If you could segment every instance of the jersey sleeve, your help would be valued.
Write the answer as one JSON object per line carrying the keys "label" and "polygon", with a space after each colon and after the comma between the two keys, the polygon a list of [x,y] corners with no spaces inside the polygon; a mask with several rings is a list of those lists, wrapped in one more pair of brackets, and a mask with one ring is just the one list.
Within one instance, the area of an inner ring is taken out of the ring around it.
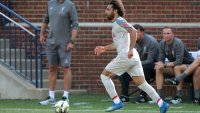
{"label": "jersey sleeve", "polygon": [[133,28],[133,26],[127,22],[124,18],[118,18],[116,21],[117,24],[125,30],[127,31],[129,28]]}
{"label": "jersey sleeve", "polygon": [[75,29],[79,29],[79,24],[78,20],[77,11],[74,4],[71,4],[70,12],[72,24],[72,28]]}
{"label": "jersey sleeve", "polygon": [[49,22],[49,15],[48,8],[47,6],[46,12],[44,17],[43,22],[44,23],[48,24]]}

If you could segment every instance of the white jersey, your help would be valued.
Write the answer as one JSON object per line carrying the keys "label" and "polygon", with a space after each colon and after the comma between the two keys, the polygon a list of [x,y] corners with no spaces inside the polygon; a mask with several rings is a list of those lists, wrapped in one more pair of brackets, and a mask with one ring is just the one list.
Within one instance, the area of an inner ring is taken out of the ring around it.
{"label": "white jersey", "polygon": [[128,52],[130,43],[130,35],[127,30],[130,28],[132,28],[132,24],[131,26],[124,18],[120,17],[118,17],[115,21],[112,27],[112,36],[115,47],[116,45],[117,52],[118,54],[122,54],[122,52]]}
{"label": "white jersey", "polygon": [[124,18],[120,17],[118,17],[115,21],[112,28],[112,34],[113,42],[116,47],[118,55],[106,66],[106,71],[107,69],[110,73],[111,72],[116,75],[120,75],[124,73],[125,72],[129,73],[129,75],[134,76],[144,76],[144,75],[140,59],[138,54],[136,50],[137,49],[133,49],[133,57],[129,59],[128,57],[128,53],[130,45],[130,35],[128,31],[128,29],[132,28],[132,24],[131,26]]}

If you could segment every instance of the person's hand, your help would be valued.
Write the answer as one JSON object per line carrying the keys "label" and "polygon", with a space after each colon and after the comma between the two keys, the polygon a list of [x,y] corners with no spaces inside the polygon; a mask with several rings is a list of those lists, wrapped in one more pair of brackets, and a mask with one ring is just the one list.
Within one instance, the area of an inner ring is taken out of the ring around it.
{"label": "person's hand", "polygon": [[164,64],[163,63],[159,61],[160,62],[156,62],[155,65],[154,69],[159,70],[164,68]]}
{"label": "person's hand", "polygon": [[46,40],[45,36],[44,35],[40,35],[40,42],[43,46],[45,44]]}
{"label": "person's hand", "polygon": [[95,50],[94,50],[96,55],[100,55],[102,53],[106,51],[104,46],[96,46]]}
{"label": "person's hand", "polygon": [[133,54],[133,50],[129,50],[128,55],[129,60],[131,57],[132,59]]}
{"label": "person's hand", "polygon": [[71,51],[74,47],[74,43],[73,45],[70,41],[67,45],[66,49],[68,50],[66,51]]}

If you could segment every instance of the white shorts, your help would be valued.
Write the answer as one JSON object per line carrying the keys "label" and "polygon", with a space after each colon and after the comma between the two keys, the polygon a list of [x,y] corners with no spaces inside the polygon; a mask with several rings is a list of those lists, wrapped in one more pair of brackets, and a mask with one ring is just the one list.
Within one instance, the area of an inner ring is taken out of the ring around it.
{"label": "white shorts", "polygon": [[120,54],[115,58],[107,65],[105,69],[108,71],[113,73],[114,74],[119,76],[126,72],[131,76],[144,76],[144,74],[141,62],[138,54],[136,50],[134,48],[133,57],[130,59],[128,59],[127,53],[121,54]]}

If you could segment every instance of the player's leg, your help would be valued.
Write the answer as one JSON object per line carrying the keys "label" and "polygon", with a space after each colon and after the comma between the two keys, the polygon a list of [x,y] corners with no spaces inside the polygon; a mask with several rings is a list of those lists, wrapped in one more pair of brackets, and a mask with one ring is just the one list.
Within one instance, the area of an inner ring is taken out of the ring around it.
{"label": "player's leg", "polygon": [[169,107],[169,105],[162,100],[153,87],[146,82],[144,75],[142,66],[140,61],[136,62],[133,63],[135,63],[133,67],[127,71],[132,77],[134,83],[142,90],[147,93],[152,100],[156,102],[157,102],[158,106],[160,107],[160,111],[161,113],[165,113]]}
{"label": "player's leg", "polygon": [[163,98],[163,92],[164,78],[164,74],[171,75],[169,76],[174,76],[174,73],[173,68],[169,67],[169,68],[160,69],[156,69],[156,82],[157,92],[161,98],[162,96]]}
{"label": "player's leg", "polygon": [[[182,103],[183,90],[182,92],[183,81],[180,81],[178,85],[177,86],[177,90],[176,95],[173,100],[170,101],[174,104],[177,104]],[[186,70],[187,66],[188,65],[178,65],[180,66],[175,66],[174,69],[175,77],[181,73],[185,70]],[[170,77],[169,79],[171,79]]]}
{"label": "player's leg", "polygon": [[190,64],[188,68],[182,73],[176,76],[176,80],[179,81],[183,80],[185,77],[193,73],[200,65],[200,57],[198,57],[191,63],[193,64]]}
{"label": "player's leg", "polygon": [[58,65],[49,65],[49,75],[48,82],[49,92],[49,96],[54,99],[55,99],[55,91],[54,93],[56,83],[57,75],[57,69]]}
{"label": "player's leg", "polygon": [[105,69],[104,70],[101,75],[100,77],[103,84],[107,92],[111,98],[113,102],[113,103],[112,107],[111,107],[107,109],[106,108],[106,112],[110,112],[121,108],[124,106],[118,95],[116,91],[115,86],[112,80],[110,79],[112,78],[114,74],[110,72]]}
{"label": "player's leg", "polygon": [[71,87],[71,75],[72,77],[71,72],[71,67],[70,69],[71,63],[71,53],[70,51],[66,51],[66,45],[61,45],[60,44],[59,49],[58,51],[61,63],[62,68],[63,66],[63,71],[64,75],[63,78],[64,88],[62,100],[69,102],[69,90]]}
{"label": "player's leg", "polygon": [[181,81],[186,77],[193,73],[196,69],[196,67],[197,69],[199,65],[200,67],[200,57],[198,57],[191,63],[193,64],[190,64],[188,68],[182,73],[178,75],[174,78],[170,79],[167,79],[167,82],[173,85],[178,85],[180,81]]}
{"label": "player's leg", "polygon": [[49,96],[44,100],[39,103],[42,105],[48,105],[49,103],[54,104],[56,102],[55,97],[55,88],[57,77],[57,69],[59,62],[59,58],[57,53],[54,47],[53,49],[53,46],[55,45],[50,45],[48,46],[47,44],[47,48],[46,52],[48,60],[48,65],[49,63],[48,69],[49,73],[48,82],[49,92]]}
{"label": "player's leg", "polygon": [[193,74],[193,78],[194,92],[194,98],[193,102],[196,103],[200,104],[200,65],[195,71],[195,73]]}
{"label": "player's leg", "polygon": [[131,65],[130,63],[127,63],[127,61],[121,58],[118,58],[118,56],[108,64],[102,73],[100,77],[101,77],[101,80],[103,84],[106,89],[106,90],[113,101],[113,106],[107,109],[106,108],[106,112],[110,112],[123,107],[123,104],[120,99],[115,89],[115,86],[112,80],[110,79],[115,75],[121,75],[126,72]]}
{"label": "player's leg", "polygon": [[169,105],[170,104],[168,104],[162,100],[153,87],[146,82],[143,76],[133,76],[133,80],[136,85],[142,90],[148,94],[151,99],[157,103],[160,109],[160,113],[166,113],[167,109],[168,111]]}
{"label": "player's leg", "polygon": [[129,88],[129,82],[133,80],[132,79],[129,74],[125,72],[126,73],[121,74],[123,75],[118,76],[118,78],[121,84],[121,94],[120,99],[124,102],[128,102],[129,100],[129,96],[128,92]]}
{"label": "player's leg", "polygon": [[63,69],[64,75],[63,81],[64,85],[64,90],[62,100],[69,102],[69,99],[68,101],[69,97],[69,90],[71,87],[71,69],[70,68],[66,68],[66,67]]}
{"label": "player's leg", "polygon": [[159,69],[156,69],[156,85],[157,91],[160,96],[164,96],[162,94],[162,90],[164,82],[164,79],[163,70]]}
{"label": "player's leg", "polygon": [[[154,69],[154,64],[145,64],[143,65],[142,65],[145,77],[145,80],[148,81],[146,82],[150,84],[151,76],[155,76],[151,74],[155,74]],[[142,103],[147,102],[147,94],[143,91],[141,91],[139,96],[135,101],[135,103]]]}

